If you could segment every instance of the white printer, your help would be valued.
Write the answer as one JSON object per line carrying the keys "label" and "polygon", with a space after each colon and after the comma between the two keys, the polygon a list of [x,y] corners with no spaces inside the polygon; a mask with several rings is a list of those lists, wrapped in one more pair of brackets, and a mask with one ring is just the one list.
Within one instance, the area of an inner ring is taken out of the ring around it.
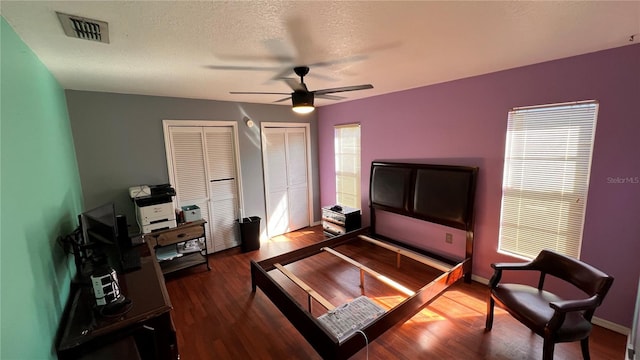
{"label": "white printer", "polygon": [[175,190],[168,184],[150,186],[144,185],[129,188],[129,193],[135,204],[137,221],[143,233],[148,233],[156,230],[172,228],[177,226],[175,209],[174,208],[172,198],[175,194]]}

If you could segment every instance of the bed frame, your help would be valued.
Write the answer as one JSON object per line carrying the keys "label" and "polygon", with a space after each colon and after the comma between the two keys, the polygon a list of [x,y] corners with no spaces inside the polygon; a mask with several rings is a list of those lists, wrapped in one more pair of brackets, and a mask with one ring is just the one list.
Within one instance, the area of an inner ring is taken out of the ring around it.
{"label": "bed frame", "polygon": [[[473,250],[473,211],[478,167],[434,165],[404,162],[377,161],[372,163],[370,183],[370,226],[277,256],[257,262],[251,261],[252,288],[255,293],[258,286],[324,359],[347,359],[366,345],[365,338],[357,333],[340,341],[311,314],[311,305],[314,301],[331,311],[335,307],[283,266],[326,251],[338,256],[333,248],[354,241],[365,240],[388,249],[397,253],[399,263],[401,256],[406,256],[443,271],[436,279],[414,292],[405,292],[407,298],[362,329],[368,341],[372,341],[392,327],[411,318],[450,286],[462,278],[470,282]],[[467,231],[464,258],[456,259],[425,251],[376,234],[376,211],[385,211]],[[307,293],[308,302],[305,307],[293,298],[268,272],[277,269]],[[374,271],[345,258],[361,269],[361,282],[365,272]]]}

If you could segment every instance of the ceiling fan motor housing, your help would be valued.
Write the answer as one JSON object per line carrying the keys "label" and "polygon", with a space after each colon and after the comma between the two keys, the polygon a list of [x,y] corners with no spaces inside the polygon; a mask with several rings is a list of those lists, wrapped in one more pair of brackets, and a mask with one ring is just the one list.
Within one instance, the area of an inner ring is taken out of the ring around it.
{"label": "ceiling fan motor housing", "polygon": [[292,93],[292,102],[294,107],[297,106],[314,106],[314,96],[313,92],[297,91],[296,91]]}

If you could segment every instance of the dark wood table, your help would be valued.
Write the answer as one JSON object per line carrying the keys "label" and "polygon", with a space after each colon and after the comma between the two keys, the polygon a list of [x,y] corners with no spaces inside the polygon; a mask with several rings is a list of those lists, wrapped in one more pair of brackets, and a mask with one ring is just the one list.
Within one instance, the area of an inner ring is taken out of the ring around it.
{"label": "dark wood table", "polygon": [[133,344],[141,359],[178,359],[178,351],[175,331],[170,312],[172,307],[160,268],[154,256],[146,249],[147,245],[142,245],[141,269],[117,275],[123,295],[132,301],[131,310],[117,317],[103,317],[94,310],[94,299],[90,286],[72,285],[72,289],[60,330],[57,349],[59,359],[71,359],[92,358],[95,353],[112,354],[125,344]]}

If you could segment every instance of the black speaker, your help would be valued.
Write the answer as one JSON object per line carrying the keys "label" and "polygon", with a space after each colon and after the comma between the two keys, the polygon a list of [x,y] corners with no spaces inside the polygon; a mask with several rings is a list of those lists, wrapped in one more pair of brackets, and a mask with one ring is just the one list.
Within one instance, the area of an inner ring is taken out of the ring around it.
{"label": "black speaker", "polygon": [[130,237],[129,237],[127,220],[125,215],[116,215],[117,228],[118,240],[119,246],[123,249],[131,248],[132,244]]}

